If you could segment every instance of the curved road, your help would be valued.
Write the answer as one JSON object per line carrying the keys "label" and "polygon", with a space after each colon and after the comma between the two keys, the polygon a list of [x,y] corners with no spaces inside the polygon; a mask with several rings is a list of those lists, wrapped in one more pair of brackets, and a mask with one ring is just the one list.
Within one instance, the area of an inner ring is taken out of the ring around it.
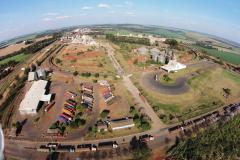
{"label": "curved road", "polygon": [[152,90],[163,93],[170,94],[181,94],[187,92],[189,90],[189,86],[187,84],[187,77],[181,77],[177,79],[175,84],[169,85],[162,84],[161,82],[155,80],[155,75],[159,75],[158,76],[163,72],[159,71],[154,71],[156,72],[144,73],[141,79],[141,84]]}
{"label": "curved road", "polygon": [[[154,91],[166,94],[170,94],[174,95],[181,94],[188,92],[189,88],[188,84],[187,83],[188,79],[194,76],[196,76],[191,74],[187,75],[186,75],[177,79],[175,84],[169,85],[162,84],[161,82],[155,80],[155,75],[159,75],[158,76],[163,72],[161,71],[154,71],[152,72],[143,73],[142,77],[141,78],[141,85]],[[200,67],[205,70],[210,69],[216,66],[217,65],[213,63],[208,61],[204,61],[197,63],[189,64],[188,67]]]}

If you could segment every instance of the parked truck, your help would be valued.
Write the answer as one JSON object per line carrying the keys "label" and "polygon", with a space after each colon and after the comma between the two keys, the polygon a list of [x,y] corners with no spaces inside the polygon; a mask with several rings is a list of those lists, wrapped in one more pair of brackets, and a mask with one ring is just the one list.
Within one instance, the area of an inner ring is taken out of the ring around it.
{"label": "parked truck", "polygon": [[98,149],[114,149],[118,148],[118,145],[116,141],[110,141],[106,142],[102,142],[98,144]]}
{"label": "parked truck", "polygon": [[91,151],[96,151],[97,149],[98,148],[94,145],[90,144],[80,144],[82,145],[78,145],[76,149],[76,152],[80,152]]}

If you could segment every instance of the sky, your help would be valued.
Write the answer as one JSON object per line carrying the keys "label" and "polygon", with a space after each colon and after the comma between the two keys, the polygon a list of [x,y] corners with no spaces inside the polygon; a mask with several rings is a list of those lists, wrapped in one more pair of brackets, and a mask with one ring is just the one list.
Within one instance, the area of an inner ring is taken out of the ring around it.
{"label": "sky", "polygon": [[120,24],[125,23],[138,24],[155,25],[185,29],[206,33],[222,37],[240,43],[240,0],[0,0],[0,41],[16,37],[17,36],[49,29],[53,29],[70,26],[79,25],[104,24]]}

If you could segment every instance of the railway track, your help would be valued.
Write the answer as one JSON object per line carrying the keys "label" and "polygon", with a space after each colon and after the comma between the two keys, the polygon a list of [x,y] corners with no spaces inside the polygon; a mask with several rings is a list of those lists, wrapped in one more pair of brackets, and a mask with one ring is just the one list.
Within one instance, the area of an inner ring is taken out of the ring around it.
{"label": "railway track", "polygon": [[[52,48],[48,50],[45,51],[41,54],[42,51],[48,47],[50,46],[48,46],[46,47],[40,51],[39,52],[39,53],[34,54],[30,59],[25,62],[19,64],[15,67],[13,72],[11,73],[3,80],[1,81],[3,82],[0,87],[0,94],[3,94],[12,83],[17,75],[18,75],[22,72],[21,68],[25,68],[25,67],[30,65],[35,62],[42,56],[45,54],[49,53],[47,52],[52,52],[51,50]],[[53,43],[52,45],[54,45]]]}

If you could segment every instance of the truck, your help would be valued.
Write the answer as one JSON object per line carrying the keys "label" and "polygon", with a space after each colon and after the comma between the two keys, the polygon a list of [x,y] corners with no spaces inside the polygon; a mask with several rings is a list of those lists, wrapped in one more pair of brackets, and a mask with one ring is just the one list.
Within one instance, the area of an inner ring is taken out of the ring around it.
{"label": "truck", "polygon": [[74,117],[64,112],[61,114],[63,115],[69,119],[70,120],[74,119],[72,118]]}
{"label": "truck", "polygon": [[68,106],[66,107],[76,110],[76,107],[65,103],[64,106]]}
{"label": "truck", "polygon": [[66,106],[63,108],[69,111],[73,114],[75,114],[75,111],[73,109],[69,108]]}
{"label": "truck", "polygon": [[139,137],[140,142],[141,141],[144,142],[146,142],[154,140],[154,137],[151,135],[146,134]]}
{"label": "truck", "polygon": [[67,120],[67,121],[71,121],[72,119],[73,118],[69,116],[64,113],[63,113],[59,116],[61,117]]}
{"label": "truck", "polygon": [[71,145],[60,145],[56,148],[56,152],[72,152],[70,153],[75,152],[75,146]]}
{"label": "truck", "polygon": [[72,117],[75,115],[66,109],[63,109],[62,112],[67,114],[71,116]]}
{"label": "truck", "polygon": [[64,122],[65,122],[65,123],[69,121],[69,118],[63,115],[60,115],[58,118],[59,121]]}
{"label": "truck", "polygon": [[69,96],[74,99],[77,95],[76,93],[70,91],[66,91],[68,92],[65,92],[65,95]]}
{"label": "truck", "polygon": [[47,106],[46,107],[44,111],[47,112],[48,111],[54,106],[55,102],[54,100],[53,102],[52,102]]}
{"label": "truck", "polygon": [[67,100],[66,101],[74,105],[75,107],[77,104],[74,100],[70,99],[69,99]]}
{"label": "truck", "polygon": [[96,151],[97,149],[98,148],[94,145],[90,144],[81,144],[77,146],[76,151],[77,152],[93,151]]}
{"label": "truck", "polygon": [[50,152],[50,148],[44,145],[41,145],[38,149],[37,147],[37,151],[40,152]]}
{"label": "truck", "polygon": [[118,145],[116,141],[109,141],[107,142],[102,142],[98,144],[98,148],[101,149],[114,149],[118,148]]}
{"label": "truck", "polygon": [[66,101],[65,104],[66,105],[67,105],[71,106],[75,108],[76,105],[74,105],[71,103]]}

